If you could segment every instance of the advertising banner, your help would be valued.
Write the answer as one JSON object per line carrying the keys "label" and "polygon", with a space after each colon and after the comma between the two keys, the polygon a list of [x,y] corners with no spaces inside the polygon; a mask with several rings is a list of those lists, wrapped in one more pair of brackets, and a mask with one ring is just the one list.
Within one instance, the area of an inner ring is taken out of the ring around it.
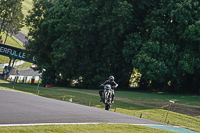
{"label": "advertising banner", "polygon": [[22,49],[18,48],[3,44],[0,43],[0,55],[2,55],[10,57],[16,59],[25,60],[23,61],[31,62],[35,61],[35,58],[30,56],[31,55],[26,53],[28,52],[24,49]]}

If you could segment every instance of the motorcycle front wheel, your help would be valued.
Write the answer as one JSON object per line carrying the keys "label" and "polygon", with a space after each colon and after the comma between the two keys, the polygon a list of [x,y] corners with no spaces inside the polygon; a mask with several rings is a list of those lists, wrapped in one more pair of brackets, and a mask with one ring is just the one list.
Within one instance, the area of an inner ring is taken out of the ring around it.
{"label": "motorcycle front wheel", "polygon": [[103,103],[106,104],[107,102],[107,92],[104,92],[103,95]]}
{"label": "motorcycle front wheel", "polygon": [[111,105],[109,104],[105,104],[105,110],[106,110],[110,111]]}

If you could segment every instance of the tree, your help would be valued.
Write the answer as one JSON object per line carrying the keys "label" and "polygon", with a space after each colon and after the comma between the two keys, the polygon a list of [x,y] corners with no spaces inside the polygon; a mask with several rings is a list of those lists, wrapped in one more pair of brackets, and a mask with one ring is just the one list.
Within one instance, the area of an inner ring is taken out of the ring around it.
{"label": "tree", "polygon": [[[63,53],[67,53],[67,56],[62,56],[64,57],[64,61],[59,61],[60,57],[55,61],[63,62],[65,61],[68,62],[64,68],[69,68],[67,70],[70,76],[79,77],[79,76],[83,77],[84,85],[93,87],[98,85],[110,75],[114,75],[121,86],[127,86],[128,84],[130,74],[128,73],[132,70],[132,66],[127,64],[124,60],[122,52],[122,44],[124,40],[125,36],[125,32],[129,32],[128,31],[132,22],[132,9],[131,5],[126,2],[114,1],[88,1],[84,1],[80,2],[78,6],[76,3],[70,3],[68,10],[69,14],[66,13],[66,17],[63,21],[68,23],[68,25],[64,26],[64,33],[60,36],[62,37],[61,41],[65,40],[63,44],[62,48],[67,47]],[[58,52],[54,55],[57,56]],[[59,27],[62,28],[63,31],[63,27]]]}
{"label": "tree", "polygon": [[7,38],[9,32],[11,34],[9,35],[16,34],[23,26],[23,22],[22,5],[22,1],[24,0],[1,0],[0,2],[1,4],[0,9],[1,13],[0,22],[1,32],[3,32],[7,34],[5,41],[4,41],[6,44],[6,40]]}
{"label": "tree", "polygon": [[192,92],[197,92],[199,73],[199,13],[199,4],[198,0],[189,1],[185,0],[177,0],[173,1],[163,0],[158,1],[118,0],[113,1],[91,0],[43,0],[34,0],[34,6],[33,10],[26,20],[28,25],[32,28],[29,33],[33,39],[26,48],[37,58],[37,63],[40,69],[47,67],[52,73],[50,74],[46,73],[44,79],[55,83],[59,81],[59,83],[68,83],[73,79],[78,79],[81,77],[83,86],[89,88],[94,88],[110,75],[115,76],[117,81],[121,87],[128,87],[130,77],[133,72],[134,67],[142,74],[141,85],[145,87],[150,86],[161,90],[172,91],[182,91],[186,83],[192,83]]}
{"label": "tree", "polygon": [[24,25],[23,26],[23,21],[24,15],[22,13],[22,0],[13,0],[14,6],[13,4],[12,11],[12,12],[9,19],[7,20],[9,20],[7,24],[6,29],[7,33],[6,38],[4,42],[5,45],[7,38],[7,37],[10,32],[11,37],[13,34],[17,34]]}
{"label": "tree", "polygon": [[11,12],[11,10],[10,12],[12,5],[13,7],[13,1],[1,0],[0,3],[1,1],[0,8],[1,17],[0,18],[1,18],[0,22],[1,32],[4,32],[6,28],[7,22],[10,16]]}
{"label": "tree", "polygon": [[[138,68],[142,75],[142,79],[151,82],[152,87],[157,88],[164,90],[181,92],[185,91],[192,92],[198,92],[199,85],[198,81],[200,77],[199,76],[199,49],[199,37],[200,39],[198,28],[199,30],[199,19],[200,5],[198,0],[189,1],[185,0],[174,0],[176,1],[161,0],[159,4],[154,8],[144,21],[146,25],[145,28],[138,33],[133,33],[128,36],[125,45],[124,53],[128,59],[131,55],[134,67]],[[189,91],[188,88],[192,88]]]}
{"label": "tree", "polygon": [[[130,32],[133,24],[132,5],[125,1],[102,1],[98,0],[94,1],[83,1],[77,0],[73,1],[67,0],[59,0],[54,2],[48,1],[35,1],[35,7],[27,20],[27,25],[33,27],[29,33],[34,39],[27,48],[32,51],[32,53],[38,57],[38,63],[40,67],[46,63],[51,64],[56,71],[55,76],[62,75],[62,79],[72,79],[82,77],[84,86],[90,88],[98,85],[110,75],[114,75],[121,86],[128,86],[128,83],[132,69],[132,64],[125,62],[122,51],[123,44],[126,34]],[[48,6],[47,9],[45,5],[51,4],[52,3],[52,7]],[[37,17],[37,20],[34,18]]]}
{"label": "tree", "polygon": [[28,34],[32,39],[33,40],[29,40],[29,42],[26,46],[27,51],[37,59],[36,64],[37,62],[38,70],[42,70],[44,68],[47,70],[43,73],[42,82],[43,80],[43,85],[48,84],[53,84],[55,83],[56,75],[55,68],[54,70],[53,58],[51,54],[52,50],[52,46],[54,36],[49,33],[48,30],[48,16],[50,16],[50,9],[53,5],[53,3],[51,1],[47,0],[33,0],[34,6],[35,7],[31,10],[29,12],[30,15],[27,16],[26,21],[26,25],[30,27],[31,27]]}

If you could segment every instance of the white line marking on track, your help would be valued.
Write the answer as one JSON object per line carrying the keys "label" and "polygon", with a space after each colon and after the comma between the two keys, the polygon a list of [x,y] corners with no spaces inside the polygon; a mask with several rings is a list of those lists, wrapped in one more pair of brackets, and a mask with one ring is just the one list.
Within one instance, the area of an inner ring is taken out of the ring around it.
{"label": "white line marking on track", "polygon": [[[74,125],[78,124],[76,125],[87,124],[103,124],[101,123],[35,123],[31,124],[0,124],[0,127],[9,126],[30,126],[45,125]],[[109,124],[125,124],[134,125],[145,126],[149,125],[147,126],[160,126],[171,127],[175,127],[180,128],[177,126],[168,125],[164,125],[150,124],[138,124],[124,123],[106,123]]]}

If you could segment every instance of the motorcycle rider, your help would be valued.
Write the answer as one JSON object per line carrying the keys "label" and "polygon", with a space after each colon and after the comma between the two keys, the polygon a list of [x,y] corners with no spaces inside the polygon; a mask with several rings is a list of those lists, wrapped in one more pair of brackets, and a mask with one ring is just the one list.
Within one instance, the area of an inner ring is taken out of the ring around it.
{"label": "motorcycle rider", "polygon": [[[118,85],[114,80],[114,76],[110,76],[108,80],[107,80],[102,84],[100,85],[103,87],[107,84],[109,84],[111,86],[112,92],[112,101],[110,102],[114,103],[114,98],[115,94],[114,93],[114,89],[118,87]],[[99,93],[101,99],[100,102],[102,102],[102,94],[104,90],[105,89],[101,89],[100,88]]]}

